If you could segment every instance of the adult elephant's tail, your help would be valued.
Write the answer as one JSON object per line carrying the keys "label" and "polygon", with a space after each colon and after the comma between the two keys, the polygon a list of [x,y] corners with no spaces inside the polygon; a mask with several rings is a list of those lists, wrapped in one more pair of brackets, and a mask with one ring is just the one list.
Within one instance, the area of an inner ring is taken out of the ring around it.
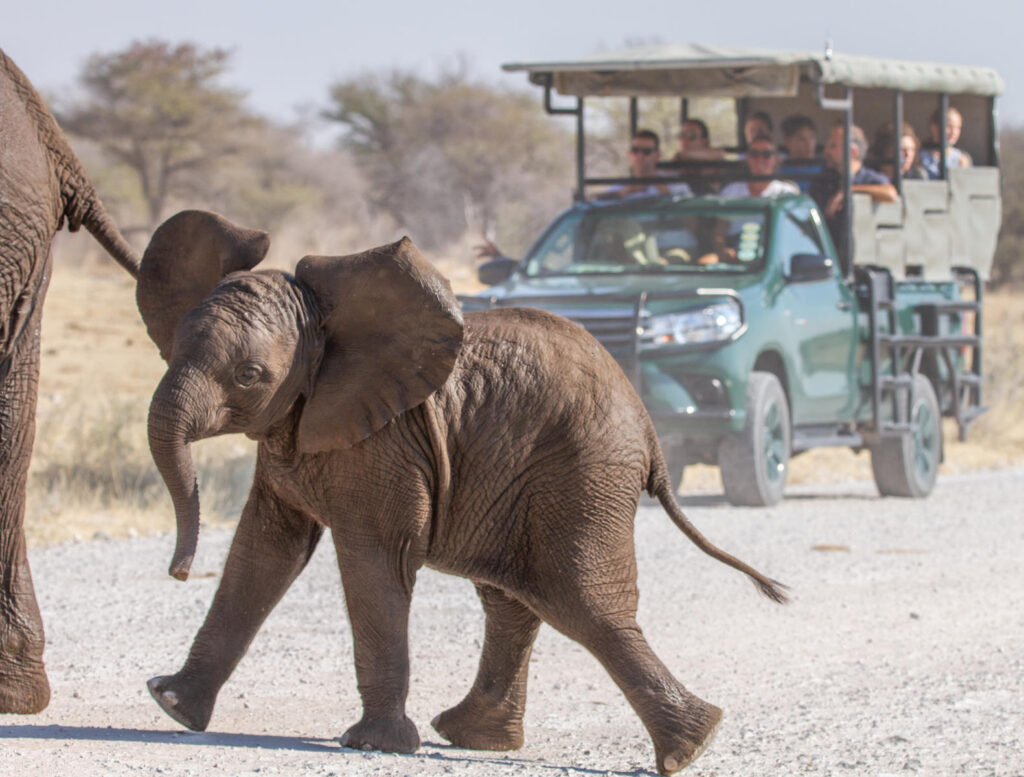
{"label": "adult elephant's tail", "polygon": [[659,501],[672,520],[697,547],[711,557],[747,575],[763,595],[780,604],[789,601],[786,593],[787,587],[779,582],[772,580],[730,554],[720,549],[705,538],[687,518],[679,506],[671,489],[669,476],[660,447],[654,439],[652,447],[651,469],[646,486],[647,492]]}
{"label": "adult elephant's tail", "polygon": [[80,160],[71,147],[56,120],[26,76],[0,48],[0,77],[6,75],[36,127],[40,144],[45,150],[60,192],[60,209],[57,215],[57,230],[65,223],[72,232],[84,226],[116,261],[135,278],[138,274],[140,256],[127,242],[105,209]]}

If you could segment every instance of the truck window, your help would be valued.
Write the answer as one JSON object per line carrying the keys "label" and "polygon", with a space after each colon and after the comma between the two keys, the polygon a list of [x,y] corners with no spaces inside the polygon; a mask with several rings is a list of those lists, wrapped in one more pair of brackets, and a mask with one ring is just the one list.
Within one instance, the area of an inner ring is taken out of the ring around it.
{"label": "truck window", "polygon": [[642,208],[602,208],[568,214],[546,236],[526,260],[527,276],[603,273],[748,272],[760,269],[764,259],[766,210],[758,208],[723,208],[719,202],[704,209],[678,206]]}
{"label": "truck window", "polygon": [[810,207],[802,204],[784,211],[780,215],[776,243],[783,273],[789,275],[791,266],[791,257],[797,254],[809,254],[828,255],[822,239],[819,226]]}

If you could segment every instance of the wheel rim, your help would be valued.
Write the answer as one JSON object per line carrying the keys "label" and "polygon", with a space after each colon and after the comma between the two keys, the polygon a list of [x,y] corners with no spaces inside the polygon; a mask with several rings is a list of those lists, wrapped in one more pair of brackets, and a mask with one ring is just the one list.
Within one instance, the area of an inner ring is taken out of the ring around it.
{"label": "wheel rim", "polygon": [[921,480],[928,480],[934,472],[937,460],[938,442],[932,411],[927,402],[921,401],[915,405],[913,416],[913,428],[912,439],[915,470]]}
{"label": "wheel rim", "polygon": [[763,428],[763,459],[765,467],[765,474],[768,480],[773,483],[778,483],[784,476],[786,465],[786,458],[785,431],[783,427],[782,414],[778,404],[773,402],[765,412]]}

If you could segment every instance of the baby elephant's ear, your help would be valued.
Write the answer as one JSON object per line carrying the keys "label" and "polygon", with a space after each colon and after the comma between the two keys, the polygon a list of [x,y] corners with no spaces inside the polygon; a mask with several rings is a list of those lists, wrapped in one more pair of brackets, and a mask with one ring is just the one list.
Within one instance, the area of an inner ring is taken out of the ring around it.
{"label": "baby elephant's ear", "polygon": [[151,339],[156,343],[165,361],[170,359],[175,328],[182,317],[205,297],[223,277],[233,272],[251,269],[265,257],[270,241],[266,232],[237,226],[218,214],[188,209],[170,217],[155,230],[141,261],[136,290],[137,303]]}
{"label": "baby elephant's ear", "polygon": [[375,433],[400,414],[419,405],[446,382],[461,348],[463,327],[461,311],[447,280],[432,267],[407,237],[398,242],[353,255],[340,257],[305,256],[296,267],[296,277],[310,288],[323,307],[326,333],[324,354],[312,392],[303,409],[296,443],[301,454],[348,448]]}

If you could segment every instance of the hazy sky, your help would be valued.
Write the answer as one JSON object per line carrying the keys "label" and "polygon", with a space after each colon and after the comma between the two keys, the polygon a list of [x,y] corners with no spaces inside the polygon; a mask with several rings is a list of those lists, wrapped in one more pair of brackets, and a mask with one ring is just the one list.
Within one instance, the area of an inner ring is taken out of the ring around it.
{"label": "hazy sky", "polygon": [[251,108],[276,119],[294,120],[297,106],[315,108],[325,104],[328,84],[340,78],[397,66],[419,69],[427,75],[463,56],[477,75],[527,88],[525,74],[502,74],[501,63],[581,57],[639,42],[688,42],[784,49],[819,50],[830,36],[837,52],[994,67],[1003,77],[1007,88],[999,104],[1001,121],[1024,125],[1024,2],[987,0],[950,4],[934,0],[888,0],[884,2],[788,2],[650,0],[615,4],[596,0],[510,0],[496,4],[477,0],[362,0],[358,2],[319,0],[178,0],[160,4],[137,0],[93,0],[89,2],[4,0],[0,13],[0,45],[41,89],[68,95],[88,54],[120,50],[134,40],[157,37],[174,42],[193,40],[207,47],[220,46],[235,51],[229,82],[247,91]]}

